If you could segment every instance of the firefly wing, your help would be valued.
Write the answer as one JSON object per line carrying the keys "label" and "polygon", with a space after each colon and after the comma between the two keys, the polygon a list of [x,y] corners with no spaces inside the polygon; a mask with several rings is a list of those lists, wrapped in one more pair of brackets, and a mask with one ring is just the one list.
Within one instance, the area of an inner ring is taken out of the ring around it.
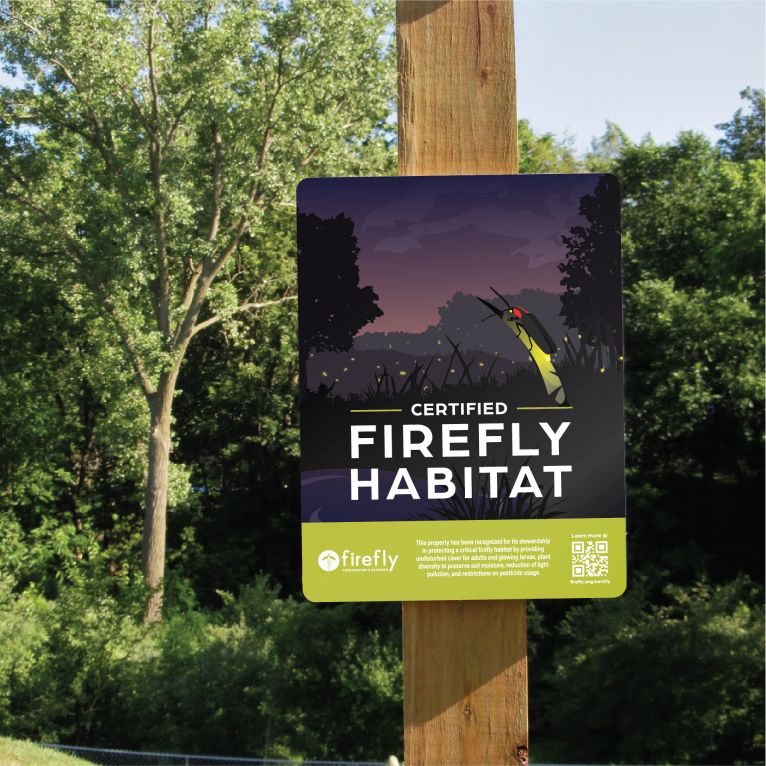
{"label": "firefly wing", "polygon": [[529,335],[546,354],[554,354],[557,350],[557,346],[555,342],[534,314],[528,313],[524,315],[522,322]]}

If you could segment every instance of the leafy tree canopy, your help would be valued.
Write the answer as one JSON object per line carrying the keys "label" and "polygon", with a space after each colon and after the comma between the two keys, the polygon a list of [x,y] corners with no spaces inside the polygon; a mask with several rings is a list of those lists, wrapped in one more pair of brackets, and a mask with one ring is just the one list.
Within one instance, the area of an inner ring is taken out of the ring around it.
{"label": "leafy tree canopy", "polygon": [[382,170],[390,160],[385,129],[393,83],[384,4],[377,2],[298,0],[287,4],[265,0],[221,3],[162,0],[102,4],[84,0],[58,5],[42,0],[19,0],[0,4],[0,56],[24,85],[0,89],[0,185],[3,203],[0,231],[7,256],[46,270],[63,305],[86,327],[102,326],[113,347],[121,347],[125,362],[146,400],[149,427],[142,445],[146,455],[143,549],[143,575],[154,592],[147,616],[158,617],[165,560],[166,509],[172,493],[172,410],[179,373],[192,340],[199,332],[241,313],[263,309],[294,298],[294,276],[281,268],[290,251],[266,261],[262,244],[270,235],[271,210],[292,203],[296,183],[304,176]]}
{"label": "leafy tree canopy", "polygon": [[717,144],[726,157],[735,161],[764,158],[764,141],[766,129],[765,113],[766,109],[766,97],[763,89],[747,87],[740,94],[741,98],[749,103],[749,112],[745,113],[742,108],[738,109],[731,121],[717,124],[716,128],[724,132],[724,137]]}
{"label": "leafy tree canopy", "polygon": [[559,139],[551,132],[539,134],[535,132],[527,119],[519,119],[518,127],[519,173],[569,173],[581,170],[581,163],[577,157],[568,138]]}
{"label": "leafy tree canopy", "polygon": [[566,758],[576,751],[579,758],[593,762],[709,764],[757,762],[763,751],[762,717],[763,693],[763,611],[754,584],[741,578],[719,587],[702,582],[688,589],[668,586],[660,604],[650,604],[644,584],[634,583],[629,594],[617,600],[603,600],[570,609],[559,627],[559,642],[545,694],[545,718],[550,736],[546,750],[547,758]]}

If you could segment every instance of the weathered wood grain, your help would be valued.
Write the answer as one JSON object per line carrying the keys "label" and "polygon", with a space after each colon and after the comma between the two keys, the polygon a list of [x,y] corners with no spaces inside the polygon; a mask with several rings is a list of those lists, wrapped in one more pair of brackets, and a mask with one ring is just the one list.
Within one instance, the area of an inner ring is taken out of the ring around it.
{"label": "weathered wood grain", "polygon": [[399,132],[399,171],[400,175],[511,173],[518,172],[513,13],[510,0],[478,0],[436,1],[398,0],[397,8]]}
{"label": "weathered wood grain", "polygon": [[[436,2],[397,0],[399,127],[399,173],[406,175],[515,173],[518,169],[513,17],[511,0],[463,0]],[[528,725],[527,702],[526,609],[525,601],[469,601],[465,602],[405,602],[403,608],[405,763],[409,766],[489,766],[527,763]]]}

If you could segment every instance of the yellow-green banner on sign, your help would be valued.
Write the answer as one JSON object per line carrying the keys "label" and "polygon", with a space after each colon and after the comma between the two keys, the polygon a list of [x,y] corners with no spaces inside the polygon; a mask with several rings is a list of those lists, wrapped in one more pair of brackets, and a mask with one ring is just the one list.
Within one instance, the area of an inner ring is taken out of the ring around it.
{"label": "yellow-green banner on sign", "polygon": [[614,518],[595,519],[568,519],[473,521],[356,522],[303,523],[303,590],[309,600],[325,602],[397,600],[405,592],[408,600],[459,600],[475,598],[478,591],[485,599],[616,597],[626,588],[625,519]]}

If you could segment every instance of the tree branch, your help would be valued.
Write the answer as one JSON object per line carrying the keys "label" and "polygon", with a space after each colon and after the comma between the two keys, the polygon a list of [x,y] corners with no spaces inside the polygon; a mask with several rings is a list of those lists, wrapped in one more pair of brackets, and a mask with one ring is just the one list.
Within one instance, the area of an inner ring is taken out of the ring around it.
{"label": "tree branch", "polygon": [[175,116],[168,130],[165,135],[165,147],[169,146],[172,142],[181,120],[183,116],[187,111],[193,100],[195,94],[191,94],[180,108],[178,112]]}
{"label": "tree branch", "polygon": [[[234,232],[227,246],[217,255],[213,253],[205,258],[200,270],[193,273],[187,285],[181,306],[187,313],[177,327],[173,337],[174,346],[179,347],[195,334],[195,324],[210,285],[235,251],[249,226],[248,209],[263,197],[259,194],[257,180],[253,180],[249,189],[244,213],[233,228]],[[282,88],[283,57],[281,49],[278,53],[277,70],[274,91],[267,111],[261,148],[257,165],[258,170],[262,171],[267,161],[270,148],[274,140],[271,122],[278,98]],[[217,237],[221,216],[220,196],[216,200],[216,194],[220,195],[220,176],[223,162],[222,151],[222,138],[216,131],[214,138],[216,157],[214,164],[214,208],[208,240],[211,245]]]}
{"label": "tree branch", "polygon": [[171,337],[171,325],[170,286],[169,267],[167,254],[162,176],[163,148],[159,136],[159,100],[154,55],[154,26],[156,7],[149,20],[147,43],[148,68],[151,96],[151,118],[153,129],[149,145],[150,164],[154,202],[154,222],[157,257],[158,276],[155,292],[155,305],[159,329],[166,338]]}
{"label": "tree branch", "polygon": [[106,297],[103,300],[107,313],[113,321],[122,342],[123,347],[133,367],[137,379],[142,390],[147,398],[157,392],[145,370],[143,363],[132,338],[125,327],[120,320],[110,298]]}
{"label": "tree branch", "polygon": [[158,3],[154,2],[154,7],[150,16],[147,31],[147,46],[148,70],[151,98],[152,119],[156,130],[159,126],[158,124],[159,108],[159,98],[154,57],[154,25]]}
{"label": "tree branch", "polygon": [[234,315],[243,311],[259,309],[283,303],[287,301],[296,299],[297,295],[288,295],[281,298],[268,301],[243,303],[235,309],[230,312],[215,315],[195,325],[192,330],[192,337],[208,327]]}
{"label": "tree branch", "polygon": [[129,97],[139,120],[146,130],[150,138],[155,138],[155,131],[149,119],[148,119],[136,97],[134,91],[119,80],[115,79],[117,86],[122,90],[123,94]]}
{"label": "tree branch", "polygon": [[281,48],[278,52],[276,77],[274,90],[266,115],[261,150],[257,166],[259,170],[263,170],[267,160],[269,151],[274,139],[272,127],[272,121],[277,101],[284,84],[282,80],[283,66],[283,52]]}
{"label": "tree branch", "polygon": [[221,218],[222,204],[221,206],[223,157],[222,136],[219,127],[214,123],[213,128],[214,155],[212,181],[212,192],[213,206],[210,226],[208,234],[207,241],[210,245],[214,242],[217,236]]}

